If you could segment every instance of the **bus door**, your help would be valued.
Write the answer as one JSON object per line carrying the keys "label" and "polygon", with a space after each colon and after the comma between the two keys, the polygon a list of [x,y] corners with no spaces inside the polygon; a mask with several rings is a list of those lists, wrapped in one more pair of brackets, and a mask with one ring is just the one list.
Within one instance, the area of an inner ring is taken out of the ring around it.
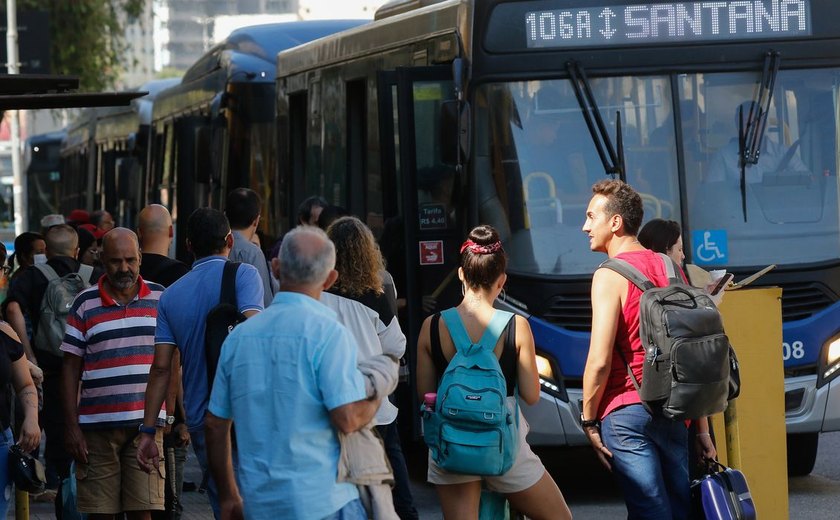
{"label": "bus door", "polygon": [[[414,369],[416,358],[416,343],[422,320],[429,315],[459,303],[461,294],[457,273],[459,247],[465,236],[464,205],[466,194],[464,176],[443,162],[440,121],[442,103],[455,99],[451,68],[446,66],[403,68],[381,72],[378,81],[380,145],[383,183],[383,211],[385,218],[380,244],[389,271],[394,278],[402,308],[400,314],[402,328],[408,340],[406,358],[409,372],[410,392],[405,403],[400,403],[400,410],[414,410]],[[413,424],[415,433],[419,431],[417,414],[413,413],[402,422],[406,426]]]}

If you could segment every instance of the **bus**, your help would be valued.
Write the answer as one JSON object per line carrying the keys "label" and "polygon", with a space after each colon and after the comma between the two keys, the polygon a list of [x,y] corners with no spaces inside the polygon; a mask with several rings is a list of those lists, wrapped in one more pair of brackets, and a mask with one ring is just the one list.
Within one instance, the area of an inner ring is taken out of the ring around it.
{"label": "bus", "polygon": [[276,170],[276,144],[274,116],[275,58],[279,51],[363,23],[355,20],[329,20],[279,23],[252,26],[236,30],[212,48],[187,70],[179,84],[160,93],[153,103],[151,123],[152,156],[149,161],[150,174],[144,188],[147,202],[163,204],[170,209],[175,227],[176,257],[188,261],[184,228],[191,212],[200,206],[223,209],[226,194],[237,187],[249,187],[260,194],[263,202],[260,232],[270,237],[277,236],[281,216],[276,213],[278,193],[272,183]]}
{"label": "bus", "polygon": [[583,445],[587,441],[579,425],[582,378],[591,327],[590,282],[603,256],[590,251],[581,227],[592,184],[608,175],[624,178],[642,194],[646,219],[657,217],[681,222],[687,262],[744,276],[772,263],[778,267],[754,283],[782,287],[783,345],[768,345],[768,353],[784,359],[789,474],[808,474],[814,466],[820,432],[840,430],[840,235],[837,180],[840,125],[840,3],[830,0],[669,1],[611,0],[401,0],[384,5],[371,23],[280,53],[277,58],[278,188],[287,213],[308,195],[318,194],[362,217],[379,237],[381,248],[406,303],[404,330],[413,346],[423,318],[460,300],[456,271],[460,243],[473,225],[486,222],[500,230],[509,259],[506,295],[498,304],[528,318],[535,336],[542,392],[539,404],[523,409],[531,426],[529,441],[536,445]]}
{"label": "bus", "polygon": [[40,219],[45,215],[59,212],[60,197],[61,165],[60,149],[67,134],[64,130],[31,136],[26,140],[24,150],[24,159],[27,191],[28,197],[28,212],[26,224],[26,229],[35,230],[40,229]]}
{"label": "bus", "polygon": [[[75,119],[60,133],[43,135],[45,139],[60,136],[58,143],[59,164],[50,177],[39,181],[43,186],[35,186],[31,177],[28,194],[32,217],[37,229],[37,220],[49,213],[67,214],[74,209],[97,210],[106,208],[114,217],[117,225],[131,228],[135,227],[135,217],[146,198],[140,187],[145,184],[152,101],[159,92],[176,84],[180,80],[171,78],[150,81],[133,91],[148,93],[125,106],[88,108],[81,111]],[[49,192],[53,198],[47,206],[37,201],[43,197],[42,192]]]}

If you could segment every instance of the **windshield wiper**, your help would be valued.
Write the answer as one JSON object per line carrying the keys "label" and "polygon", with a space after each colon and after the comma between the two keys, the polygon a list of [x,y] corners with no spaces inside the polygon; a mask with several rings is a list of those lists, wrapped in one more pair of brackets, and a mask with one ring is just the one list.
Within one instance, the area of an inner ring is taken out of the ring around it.
{"label": "windshield wiper", "polygon": [[616,112],[616,140],[617,146],[614,146],[600,112],[583,67],[575,61],[566,62],[566,68],[569,73],[578,103],[590,134],[606,173],[610,175],[618,175],[619,179],[626,182],[626,170],[625,166],[620,112]]}
{"label": "windshield wiper", "polygon": [[760,157],[761,147],[766,129],[767,119],[773,95],[774,88],[780,65],[780,52],[772,51],[765,54],[764,64],[758,90],[750,105],[750,109],[745,121],[743,111],[743,105],[739,107],[739,154],[740,184],[742,207],[745,223],[747,220],[746,197],[746,166],[757,164]]}

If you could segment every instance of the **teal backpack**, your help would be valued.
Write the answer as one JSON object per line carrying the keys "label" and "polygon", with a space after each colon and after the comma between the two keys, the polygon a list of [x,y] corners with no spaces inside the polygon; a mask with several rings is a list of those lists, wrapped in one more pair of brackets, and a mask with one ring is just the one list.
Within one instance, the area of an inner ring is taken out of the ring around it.
{"label": "teal backpack", "polygon": [[512,411],[508,406],[506,381],[494,352],[496,343],[513,315],[508,312],[496,310],[490,323],[477,344],[472,343],[455,308],[441,312],[457,352],[450,361],[439,383],[434,411],[423,410],[424,439],[436,464],[448,472],[471,475],[498,476],[508,471],[515,461],[519,447],[518,398]]}

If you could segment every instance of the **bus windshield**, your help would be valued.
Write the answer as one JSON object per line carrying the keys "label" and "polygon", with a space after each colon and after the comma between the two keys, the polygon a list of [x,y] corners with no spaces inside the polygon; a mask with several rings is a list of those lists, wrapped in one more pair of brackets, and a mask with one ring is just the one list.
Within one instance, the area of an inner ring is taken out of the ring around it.
{"label": "bus windshield", "polygon": [[[769,264],[805,264],[836,259],[840,253],[837,181],[838,95],[840,91],[840,70],[836,69],[780,70],[776,81],[757,164],[744,168],[745,188],[742,195],[738,137],[740,111],[745,119],[758,89],[758,73],[725,73],[680,75],[677,81],[680,99],[687,207],[691,232],[685,253],[697,265],[754,266]],[[746,201],[746,213],[741,205]]]}
{"label": "bus windshield", "polygon": [[[739,113],[746,119],[759,89],[760,71],[686,74],[675,76],[632,76],[589,79],[601,114],[614,140],[616,113],[621,113],[627,180],[641,194],[645,207],[645,221],[655,217],[677,220],[683,226],[686,261],[703,266],[745,268],[771,264],[809,264],[832,260],[840,256],[840,213],[838,209],[837,144],[840,121],[840,69],[780,70],[776,79],[757,162],[744,167],[745,184],[741,190]],[[569,80],[550,80],[483,84],[476,89],[475,166],[479,200],[479,220],[500,228],[514,273],[549,276],[580,275],[593,272],[604,256],[590,252],[581,229],[593,182],[607,178]]]}
{"label": "bus windshield", "polygon": [[[478,87],[476,93],[476,171],[479,201],[479,219],[500,229],[509,259],[509,271],[534,275],[578,275],[592,273],[604,256],[590,252],[588,239],[581,230],[593,183],[607,177],[577,102],[572,83],[568,80],[489,83]],[[616,113],[620,111],[628,181],[642,194],[646,218],[656,217],[679,220],[680,210],[674,115],[670,81],[667,76],[591,78],[591,86],[601,114],[614,140]]]}

